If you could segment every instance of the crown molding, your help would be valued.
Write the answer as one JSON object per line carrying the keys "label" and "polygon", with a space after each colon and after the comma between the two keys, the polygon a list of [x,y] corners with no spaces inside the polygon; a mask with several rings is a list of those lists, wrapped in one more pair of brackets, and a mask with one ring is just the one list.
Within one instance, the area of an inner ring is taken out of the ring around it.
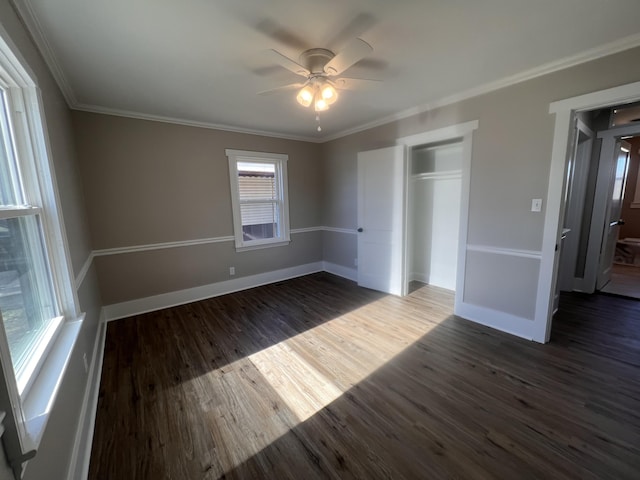
{"label": "crown molding", "polygon": [[435,101],[401,111],[333,135],[323,137],[321,141],[326,142],[334,140],[400,120],[488,93],[549,74],[633,48],[640,46],[640,34],[636,34],[593,48],[572,56],[545,64],[504,78],[499,80],[481,85]]}
{"label": "crown molding", "polygon": [[69,107],[73,108],[77,103],[75,95],[49,42],[43,32],[41,24],[28,0],[11,0],[20,17],[21,17],[36,46],[46,63],[61,91]]}
{"label": "crown molding", "polygon": [[274,132],[174,117],[157,115],[79,103],[54,53],[28,0],[11,0],[18,11],[52,73],[71,109],[96,113],[196,127],[314,143],[324,143],[387,124],[501,89],[561,70],[640,46],[640,33],[628,36],[623,38],[556,61],[550,62],[534,68],[445,97],[441,99],[414,107],[350,128],[338,133],[321,137],[313,137]]}
{"label": "crown molding", "polygon": [[82,104],[76,104],[69,107],[75,110],[108,115],[159,122],[196,127],[238,133],[262,136],[314,143],[324,143],[323,138],[310,137],[260,130],[207,122],[190,120],[181,118],[149,114],[94,105]]}

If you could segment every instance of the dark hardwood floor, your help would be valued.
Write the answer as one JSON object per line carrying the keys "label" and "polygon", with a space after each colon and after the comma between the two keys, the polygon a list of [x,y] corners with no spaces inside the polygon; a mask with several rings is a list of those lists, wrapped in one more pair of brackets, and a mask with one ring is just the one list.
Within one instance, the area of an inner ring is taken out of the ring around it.
{"label": "dark hardwood floor", "polygon": [[109,323],[89,479],[255,479],[376,478],[622,479],[640,479],[640,302],[616,297],[563,295],[549,345],[539,345],[451,316],[453,297],[449,292],[425,286],[402,298],[382,295],[331,275],[323,273]]}

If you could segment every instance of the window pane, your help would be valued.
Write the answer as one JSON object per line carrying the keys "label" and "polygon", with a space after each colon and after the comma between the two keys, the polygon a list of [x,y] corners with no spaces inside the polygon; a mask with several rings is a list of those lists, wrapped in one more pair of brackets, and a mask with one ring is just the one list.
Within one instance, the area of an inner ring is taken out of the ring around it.
{"label": "window pane", "polygon": [[275,164],[269,163],[260,163],[238,162],[238,183],[240,200],[271,200],[276,199],[276,191]]}
{"label": "window pane", "polygon": [[49,270],[47,266],[38,217],[34,215],[23,217],[0,220],[0,309],[9,345],[13,365],[18,381],[19,390],[22,391],[31,372],[32,357],[41,342],[57,313]]}
{"label": "window pane", "polygon": [[243,236],[243,241],[250,241],[254,240],[274,238],[279,236],[277,205],[276,203],[256,203],[252,204],[241,204],[241,213]]}
{"label": "window pane", "polygon": [[0,112],[0,206],[14,206],[24,203],[22,197],[19,186],[20,185],[15,158],[11,141],[10,131],[8,127],[8,123],[5,92],[0,90],[0,102],[2,108]]}

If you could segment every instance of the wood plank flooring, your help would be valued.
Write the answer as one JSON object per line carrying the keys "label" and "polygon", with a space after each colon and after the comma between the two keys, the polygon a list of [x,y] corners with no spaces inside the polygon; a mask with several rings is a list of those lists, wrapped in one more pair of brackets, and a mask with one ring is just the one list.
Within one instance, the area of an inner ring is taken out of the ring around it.
{"label": "wood plank flooring", "polygon": [[624,265],[614,263],[612,266],[612,273],[610,282],[602,289],[603,292],[640,299],[640,266]]}
{"label": "wood plank flooring", "polygon": [[381,295],[329,274],[322,273],[109,323],[89,479],[377,479],[429,479],[448,478],[471,479],[640,479],[640,305],[638,301],[602,296],[563,295],[549,345],[537,345],[452,316],[452,293],[425,285],[404,298]]}

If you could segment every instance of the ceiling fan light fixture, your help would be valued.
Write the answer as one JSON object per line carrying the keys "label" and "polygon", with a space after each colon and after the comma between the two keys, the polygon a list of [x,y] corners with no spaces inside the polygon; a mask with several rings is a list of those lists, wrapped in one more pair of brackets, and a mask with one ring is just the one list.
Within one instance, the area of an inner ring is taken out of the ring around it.
{"label": "ceiling fan light fixture", "polygon": [[316,112],[323,111],[327,110],[329,107],[328,103],[321,97],[317,97],[315,101],[314,108]]}
{"label": "ceiling fan light fixture", "polygon": [[310,85],[307,85],[301,89],[298,93],[297,98],[298,103],[305,107],[309,107],[313,101],[315,95],[313,90]]}
{"label": "ceiling fan light fixture", "polygon": [[337,99],[338,95],[336,90],[330,83],[326,83],[321,89],[321,98],[329,105],[334,104]]}

